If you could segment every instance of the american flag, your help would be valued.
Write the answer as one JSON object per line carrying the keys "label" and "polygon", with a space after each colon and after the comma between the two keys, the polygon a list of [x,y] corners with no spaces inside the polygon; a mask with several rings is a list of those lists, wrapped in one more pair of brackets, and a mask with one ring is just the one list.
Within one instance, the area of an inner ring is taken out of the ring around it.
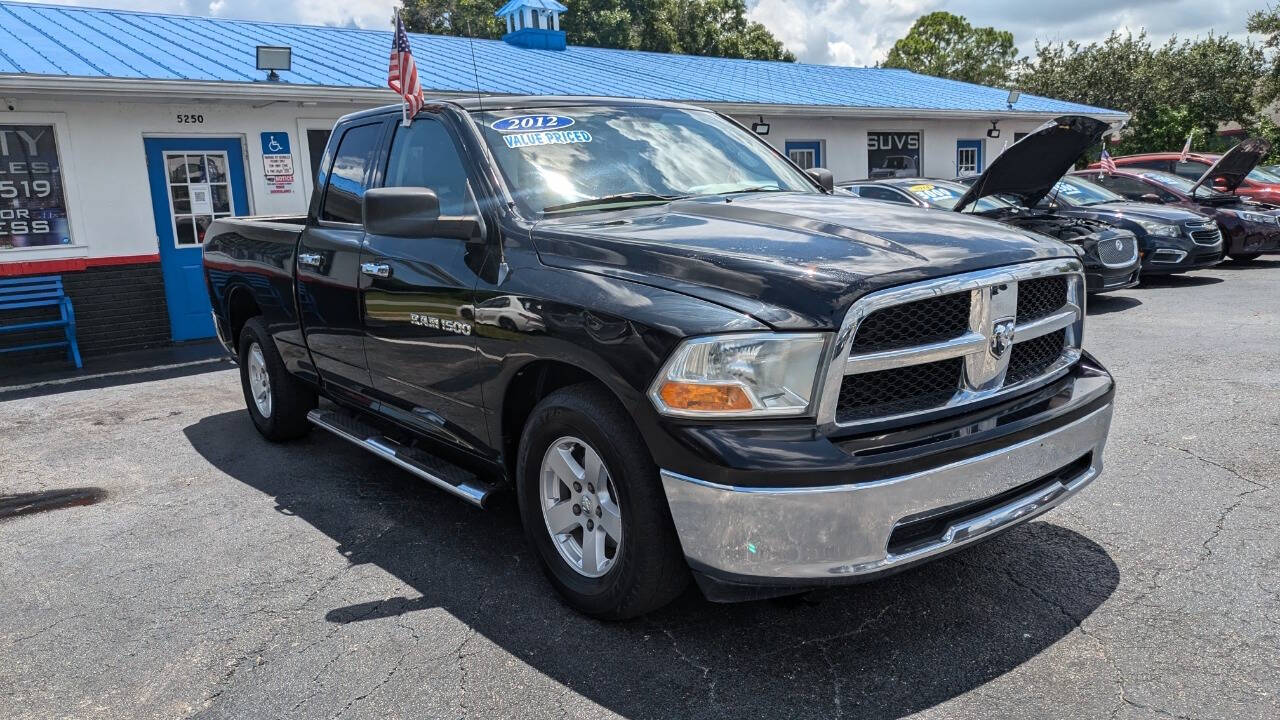
{"label": "american flag", "polygon": [[1179,161],[1184,163],[1188,161],[1188,156],[1190,151],[1192,139],[1194,131],[1189,134],[1180,154]]}
{"label": "american flag", "polygon": [[1101,170],[1108,174],[1114,173],[1117,171],[1117,167],[1114,161],[1108,152],[1104,149],[1101,154],[1100,163],[1101,161]]}
{"label": "american flag", "polygon": [[408,38],[400,14],[395,14],[395,30],[389,64],[388,87],[402,97],[404,117],[403,124],[407,126],[423,105],[425,101]]}

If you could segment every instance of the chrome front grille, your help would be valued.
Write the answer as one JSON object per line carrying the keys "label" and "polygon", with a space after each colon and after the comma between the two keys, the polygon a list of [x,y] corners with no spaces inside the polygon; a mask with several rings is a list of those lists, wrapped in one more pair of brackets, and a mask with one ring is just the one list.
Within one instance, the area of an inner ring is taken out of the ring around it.
{"label": "chrome front grille", "polygon": [[1136,239],[1132,234],[1127,232],[1120,236],[1099,240],[1095,247],[1099,260],[1108,267],[1118,268],[1127,266],[1136,261],[1138,249]]}
{"label": "chrome front grille", "polygon": [[853,305],[837,337],[819,409],[820,421],[843,427],[906,419],[1030,388],[1057,377],[1079,358],[1084,306],[1084,285],[1081,264],[1076,260],[1055,260],[1027,263],[915,283],[870,294]]}
{"label": "chrome front grille", "polygon": [[1188,223],[1186,227],[1193,242],[1199,245],[1210,246],[1216,245],[1221,242],[1222,238],[1220,230],[1215,222],[1197,223],[1196,224]]}
{"label": "chrome front grille", "polygon": [[1020,323],[1026,323],[1046,316],[1062,308],[1068,293],[1068,277],[1062,275],[1025,280],[1019,284],[1016,320]]}
{"label": "chrome front grille", "polygon": [[858,331],[857,346],[860,352],[882,351],[953,339],[968,331],[970,310],[970,293],[954,293],[938,297],[919,301],[910,305],[891,306],[872,313],[863,320]]}

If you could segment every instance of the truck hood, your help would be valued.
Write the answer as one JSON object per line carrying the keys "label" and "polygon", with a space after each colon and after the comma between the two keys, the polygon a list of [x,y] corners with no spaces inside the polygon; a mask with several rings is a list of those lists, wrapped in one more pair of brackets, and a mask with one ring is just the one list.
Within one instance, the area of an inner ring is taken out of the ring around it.
{"label": "truck hood", "polygon": [[736,309],[778,329],[834,328],[850,304],[860,296],[887,286],[1000,265],[1076,255],[1073,250],[1055,240],[977,217],[925,210],[837,195],[779,192],[686,199],[656,207],[542,220],[534,227],[532,236],[541,260],[547,265],[619,277],[671,289]]}
{"label": "truck hood", "polygon": [[[1233,193],[1243,182],[1245,178],[1270,151],[1270,143],[1262,139],[1248,138],[1226,152],[1201,176],[1195,185]],[[1220,181],[1217,187],[1213,184]]]}
{"label": "truck hood", "polygon": [[955,208],[962,209],[977,199],[991,195],[1006,194],[1017,196],[1027,208],[1036,205],[1072,167],[1076,159],[1092,145],[1098,142],[1110,127],[1107,123],[1087,116],[1068,115],[1049,121],[1007,148],[989,164],[986,170],[973,181],[968,192],[956,203]]}

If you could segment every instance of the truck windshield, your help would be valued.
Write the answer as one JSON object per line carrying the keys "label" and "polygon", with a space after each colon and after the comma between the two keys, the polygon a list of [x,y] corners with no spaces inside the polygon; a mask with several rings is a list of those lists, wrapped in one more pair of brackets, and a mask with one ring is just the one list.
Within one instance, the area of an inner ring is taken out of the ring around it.
{"label": "truck windshield", "polygon": [[608,210],[662,203],[690,196],[740,192],[790,191],[818,193],[817,187],[801,172],[750,133],[711,112],[652,106],[580,106],[476,112],[475,117],[517,204],[530,215]]}

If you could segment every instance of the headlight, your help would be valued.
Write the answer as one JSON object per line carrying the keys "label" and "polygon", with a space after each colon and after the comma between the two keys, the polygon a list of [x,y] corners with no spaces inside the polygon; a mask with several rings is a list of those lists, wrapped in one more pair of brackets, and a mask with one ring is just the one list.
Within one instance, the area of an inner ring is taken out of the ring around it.
{"label": "headlight", "polygon": [[662,414],[686,417],[742,417],[803,415],[810,408],[827,336],[823,334],[752,333],[717,336],[687,340],[678,347],[657,377],[650,392],[651,399]]}
{"label": "headlight", "polygon": [[1180,229],[1175,225],[1158,221],[1138,220],[1137,223],[1148,235],[1167,237],[1178,237],[1180,234]]}
{"label": "headlight", "polygon": [[1236,211],[1236,215],[1244,221],[1265,224],[1274,224],[1278,223],[1275,217],[1268,215],[1246,211]]}

